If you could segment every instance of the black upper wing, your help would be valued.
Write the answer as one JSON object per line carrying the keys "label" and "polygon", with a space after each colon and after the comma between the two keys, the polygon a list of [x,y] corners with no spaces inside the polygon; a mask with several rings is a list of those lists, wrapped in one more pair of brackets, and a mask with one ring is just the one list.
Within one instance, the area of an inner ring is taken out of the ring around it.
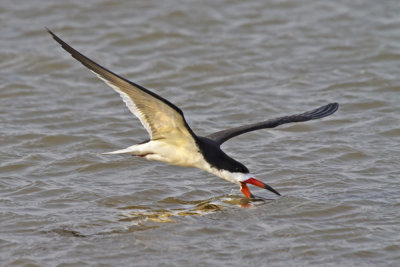
{"label": "black upper wing", "polygon": [[317,119],[325,117],[330,115],[334,113],[338,110],[339,104],[337,103],[331,103],[329,104],[310,111],[300,114],[285,116],[265,121],[233,128],[217,132],[207,136],[206,137],[213,140],[219,144],[221,144],[230,139],[238,135],[248,132],[265,128],[273,128],[282,124],[294,122],[299,122]]}
{"label": "black upper wing", "polygon": [[77,60],[92,71],[102,80],[120,94],[130,111],[137,116],[149,134],[151,139],[170,138],[178,138],[183,139],[194,144],[196,136],[195,135],[185,120],[183,112],[175,105],[153,92],[139,85],[128,80],[105,68],[82,54],[73,48],[48,29],[47,30],[58,43]]}

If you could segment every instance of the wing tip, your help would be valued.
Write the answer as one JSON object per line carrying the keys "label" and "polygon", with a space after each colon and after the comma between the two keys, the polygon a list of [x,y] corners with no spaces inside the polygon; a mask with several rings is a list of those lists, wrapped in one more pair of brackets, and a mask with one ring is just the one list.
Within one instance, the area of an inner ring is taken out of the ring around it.
{"label": "wing tip", "polygon": [[52,35],[53,38],[57,40],[58,38],[58,36],[46,26],[44,27],[47,32],[51,35]]}
{"label": "wing tip", "polygon": [[318,108],[310,112],[309,115],[311,115],[311,119],[317,119],[325,117],[330,115],[334,113],[338,110],[339,106],[339,103],[335,102],[333,102]]}

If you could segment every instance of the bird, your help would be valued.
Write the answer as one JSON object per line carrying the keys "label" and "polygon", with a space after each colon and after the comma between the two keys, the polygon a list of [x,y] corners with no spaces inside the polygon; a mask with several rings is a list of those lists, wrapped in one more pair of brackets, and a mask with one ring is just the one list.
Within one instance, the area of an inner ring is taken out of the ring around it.
{"label": "bird", "polygon": [[74,58],[95,74],[120,95],[128,108],[139,120],[148,133],[150,138],[146,141],[126,148],[101,154],[129,154],[154,161],[158,161],[178,166],[198,168],[240,186],[241,191],[245,197],[250,199],[255,198],[246,185],[253,185],[270,191],[280,196],[279,192],[267,184],[262,182],[254,177],[246,166],[226,154],[220,147],[223,143],[234,137],[248,132],[266,128],[273,128],[286,123],[300,122],[318,119],[331,115],[338,110],[339,103],[331,103],[304,113],[280,117],[264,121],[231,128],[213,133],[206,136],[200,136],[195,134],[188,124],[181,109],[166,99],[142,86],[123,77],[107,69],[76,50],[46,27],[46,29],[56,42]]}

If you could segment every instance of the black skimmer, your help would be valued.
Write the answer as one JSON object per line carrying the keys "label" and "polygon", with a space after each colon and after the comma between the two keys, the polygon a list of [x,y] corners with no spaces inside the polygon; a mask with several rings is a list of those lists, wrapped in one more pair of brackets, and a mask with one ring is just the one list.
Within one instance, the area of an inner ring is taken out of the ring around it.
{"label": "black skimmer", "polygon": [[197,136],[188,125],[180,108],[153,92],[110,71],[82,54],[63,41],[51,31],[47,29],[54,39],[74,58],[88,68],[120,95],[129,109],[140,121],[150,136],[150,140],[124,149],[102,154],[118,154],[125,153],[142,157],[150,160],[154,160],[185,167],[193,167],[201,169],[231,182],[238,184],[241,188],[241,192],[248,198],[254,198],[246,184],[251,184],[268,190],[278,195],[281,194],[268,185],[254,178],[243,164],[230,157],[221,150],[221,144],[233,137],[255,130],[275,127],[281,124],[319,119],[330,115],[337,111],[339,105],[335,102],[304,113],[277,118],[220,131],[204,137]]}

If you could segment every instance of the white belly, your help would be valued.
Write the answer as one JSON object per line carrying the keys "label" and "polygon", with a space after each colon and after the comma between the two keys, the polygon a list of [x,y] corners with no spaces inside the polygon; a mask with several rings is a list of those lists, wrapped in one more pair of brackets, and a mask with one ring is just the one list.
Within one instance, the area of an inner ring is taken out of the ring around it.
{"label": "white belly", "polygon": [[197,147],[180,140],[175,141],[170,139],[166,142],[162,139],[160,140],[150,141],[146,143],[132,146],[124,150],[132,154],[142,156],[149,160],[159,161],[178,166],[187,167],[192,167],[201,169],[226,180],[240,185],[240,181],[250,178],[248,174],[234,173],[224,170],[217,169],[209,164],[204,158]]}
{"label": "white belly", "polygon": [[202,161],[205,161],[202,155],[199,151],[197,147],[178,140],[175,142],[169,139],[168,143],[161,140],[157,140],[149,142],[138,146],[143,146],[142,149],[147,155],[143,157],[149,160],[154,160],[164,162],[169,164],[174,165],[185,167],[197,167],[198,169]]}

